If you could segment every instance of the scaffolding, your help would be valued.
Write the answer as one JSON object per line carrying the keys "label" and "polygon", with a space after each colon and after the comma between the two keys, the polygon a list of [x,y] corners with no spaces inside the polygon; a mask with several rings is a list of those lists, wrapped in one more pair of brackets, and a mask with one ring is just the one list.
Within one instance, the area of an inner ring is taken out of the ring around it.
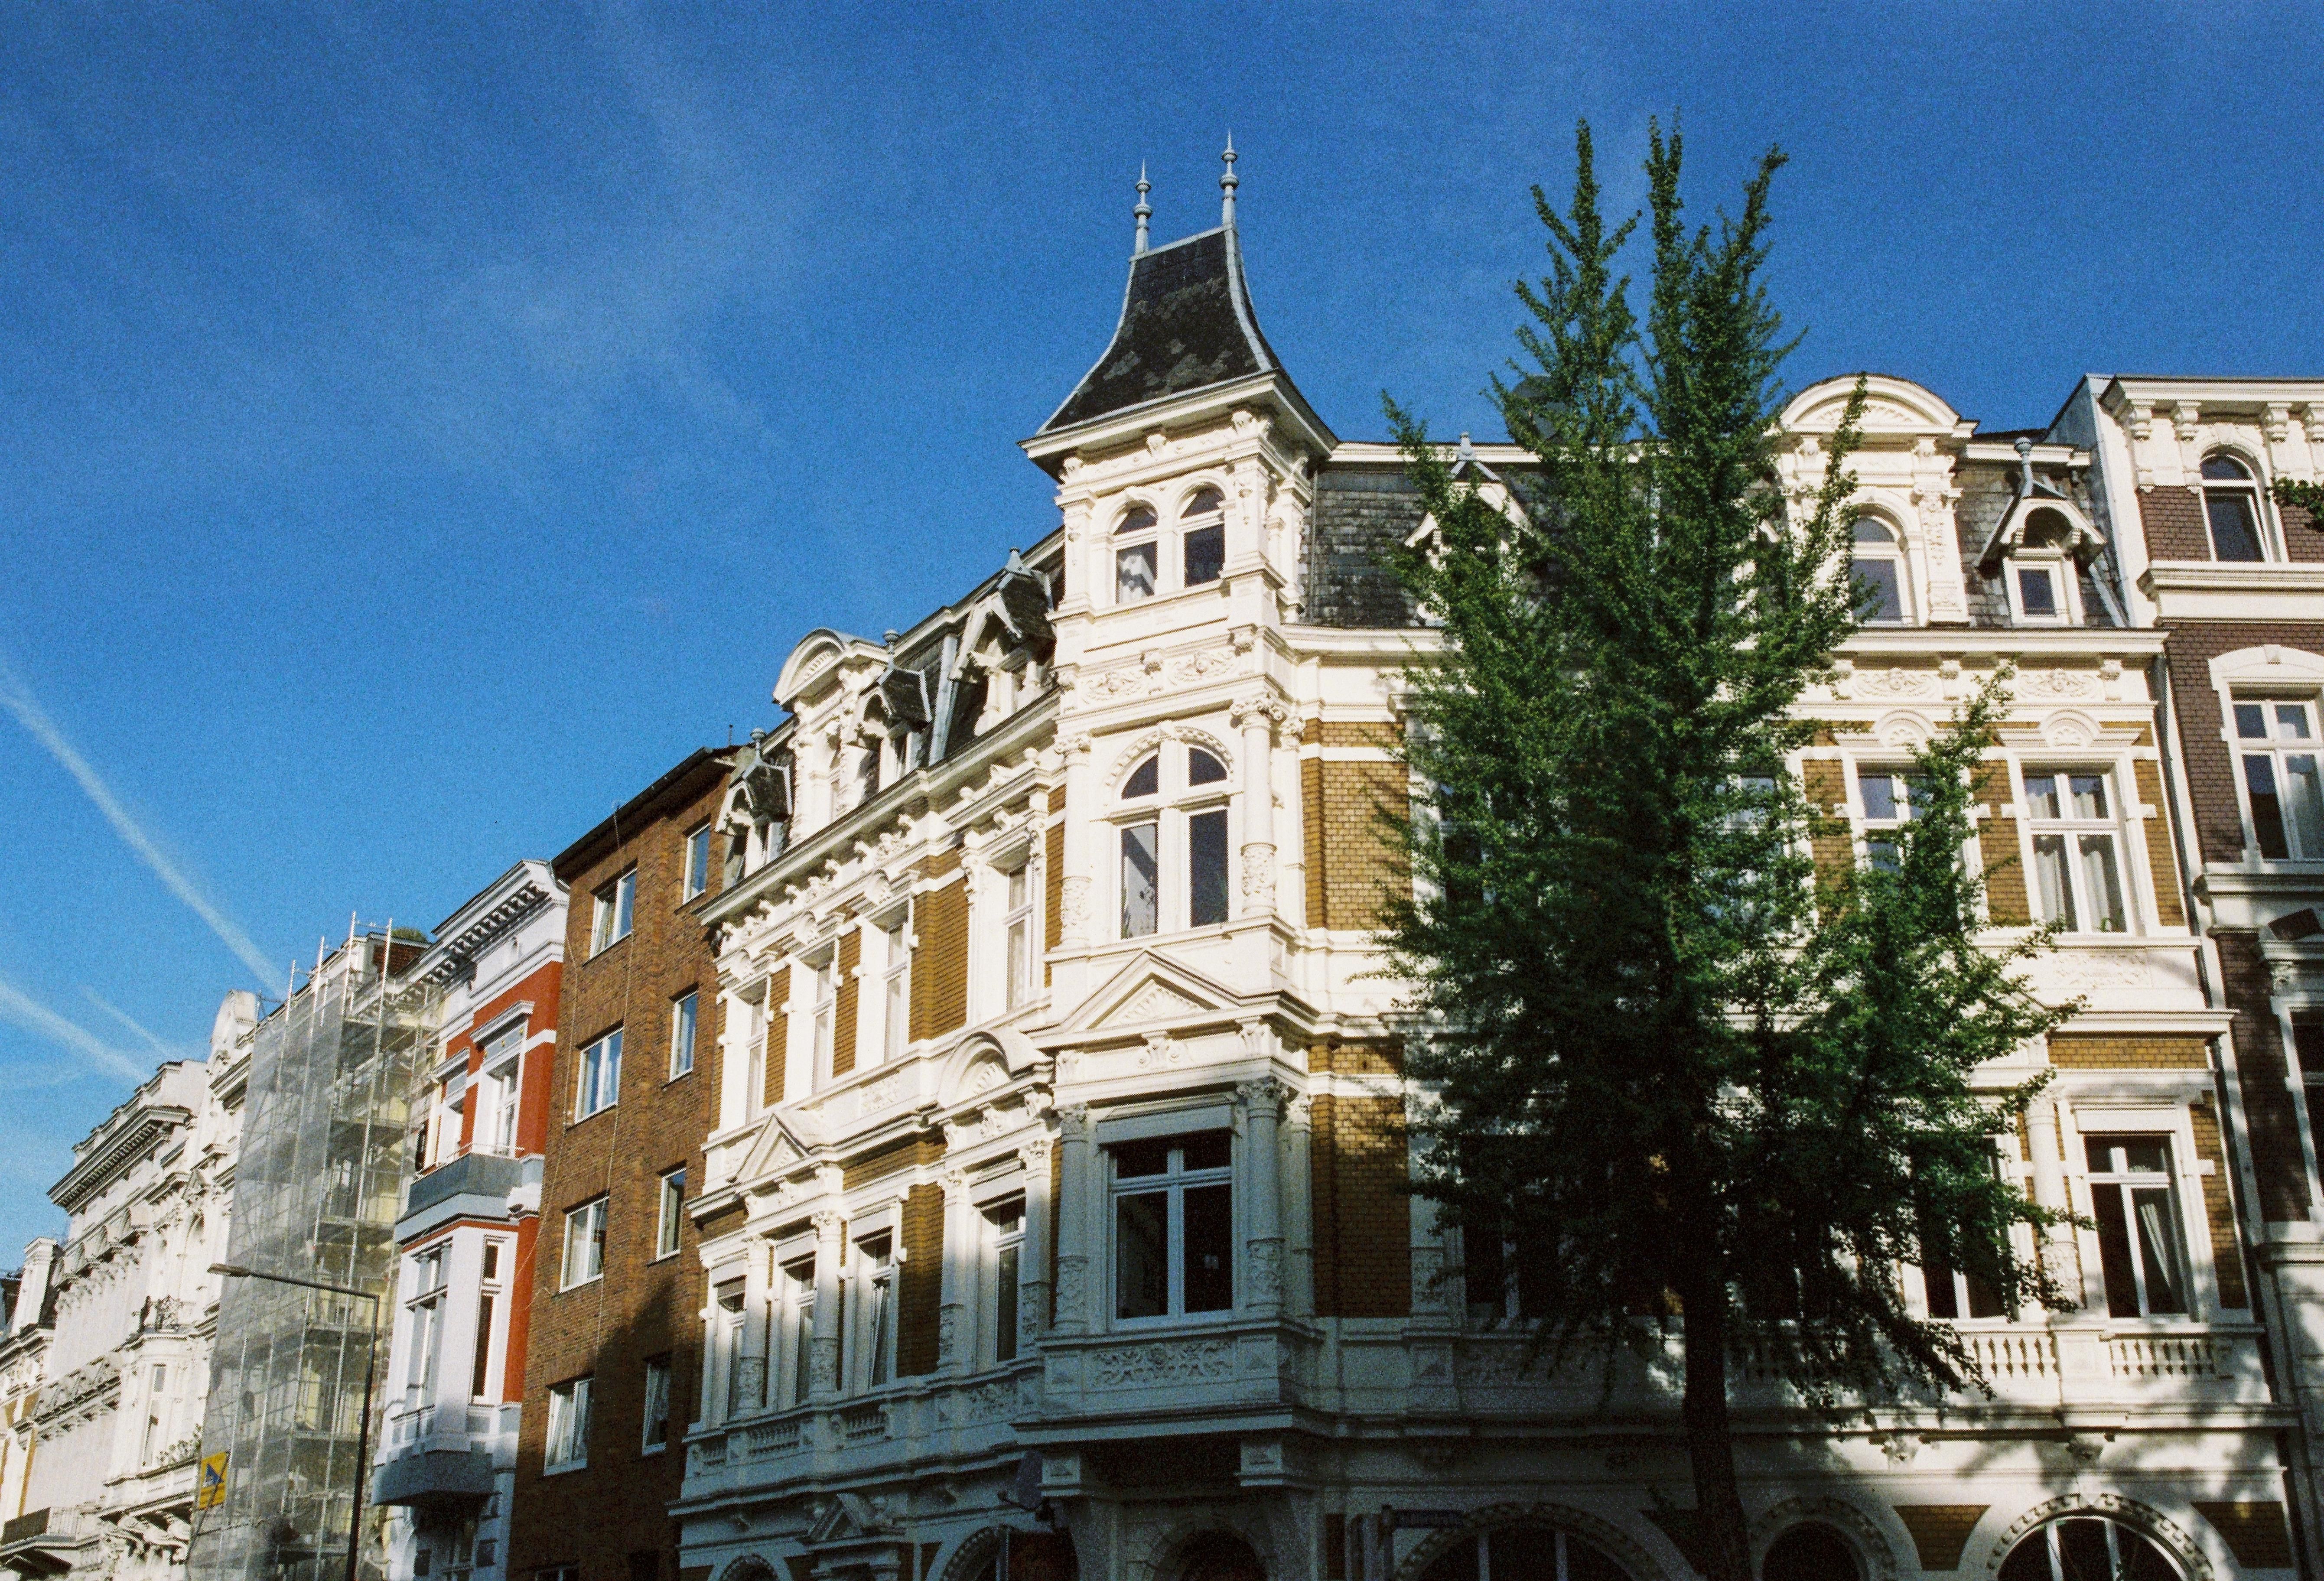
{"label": "scaffolding", "polygon": [[[193,1581],[338,1581],[347,1574],[350,1524],[363,1467],[359,1437],[367,1367],[387,1356],[398,1212],[411,1096],[436,1033],[437,990],[397,977],[426,943],[409,930],[351,928],[349,935],[256,1030],[235,1184],[227,1262],[242,1267],[380,1292],[377,1302],[253,1278],[228,1277],[222,1294],[201,1446],[203,1455],[229,1454],[225,1504],[208,1514],[189,1558]],[[380,1576],[375,1530],[362,1545],[362,1575]]]}

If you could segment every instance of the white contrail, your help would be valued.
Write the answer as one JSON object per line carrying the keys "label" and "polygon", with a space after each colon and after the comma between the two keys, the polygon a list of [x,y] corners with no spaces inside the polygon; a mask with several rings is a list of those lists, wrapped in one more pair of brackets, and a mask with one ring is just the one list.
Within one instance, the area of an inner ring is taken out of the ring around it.
{"label": "white contrail", "polygon": [[84,985],[81,991],[91,1002],[139,1036],[154,1050],[167,1059],[182,1057],[151,1030]]}
{"label": "white contrail", "polygon": [[0,1016],[86,1056],[112,1074],[134,1082],[143,1080],[150,1072],[149,1067],[115,1050],[82,1027],[57,1014],[0,978]]}
{"label": "white contrail", "polygon": [[272,984],[277,965],[269,962],[242,929],[210,903],[136,823],[93,768],[46,714],[5,661],[0,659],[0,706],[5,706],[76,780],[124,841],[174,895],[189,907],[256,975],[261,985]]}

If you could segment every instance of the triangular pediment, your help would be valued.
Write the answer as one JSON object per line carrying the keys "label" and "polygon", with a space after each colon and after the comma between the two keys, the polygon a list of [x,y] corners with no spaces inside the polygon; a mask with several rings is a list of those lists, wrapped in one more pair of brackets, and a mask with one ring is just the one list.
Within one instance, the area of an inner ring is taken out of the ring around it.
{"label": "triangular pediment", "polygon": [[734,1179],[747,1182],[783,1172],[805,1159],[809,1152],[808,1144],[788,1125],[779,1111],[770,1114]]}
{"label": "triangular pediment", "polygon": [[1089,997],[1059,1030],[1069,1033],[1136,1029],[1204,1016],[1233,1016],[1242,1010],[1242,997],[1204,974],[1157,952],[1142,951]]}

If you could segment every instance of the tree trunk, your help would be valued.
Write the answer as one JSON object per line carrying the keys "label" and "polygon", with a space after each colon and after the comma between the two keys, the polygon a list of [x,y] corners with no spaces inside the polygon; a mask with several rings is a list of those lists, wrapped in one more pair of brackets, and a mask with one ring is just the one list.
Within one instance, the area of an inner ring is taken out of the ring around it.
{"label": "tree trunk", "polygon": [[1748,1540],[1736,1471],[1728,1400],[1726,1292],[1711,1279],[1697,1279],[1682,1292],[1684,1363],[1683,1417],[1695,1493],[1696,1558],[1709,1581],[1751,1581]]}

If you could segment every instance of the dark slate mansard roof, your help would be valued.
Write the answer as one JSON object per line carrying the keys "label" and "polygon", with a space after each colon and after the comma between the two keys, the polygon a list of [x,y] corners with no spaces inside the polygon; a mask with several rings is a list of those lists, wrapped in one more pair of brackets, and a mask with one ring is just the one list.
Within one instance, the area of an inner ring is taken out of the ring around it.
{"label": "dark slate mansard roof", "polygon": [[1157,400],[1268,372],[1281,372],[1281,364],[1260,332],[1249,299],[1235,230],[1229,225],[1133,256],[1121,312],[1109,348],[1039,432],[1065,428]]}

